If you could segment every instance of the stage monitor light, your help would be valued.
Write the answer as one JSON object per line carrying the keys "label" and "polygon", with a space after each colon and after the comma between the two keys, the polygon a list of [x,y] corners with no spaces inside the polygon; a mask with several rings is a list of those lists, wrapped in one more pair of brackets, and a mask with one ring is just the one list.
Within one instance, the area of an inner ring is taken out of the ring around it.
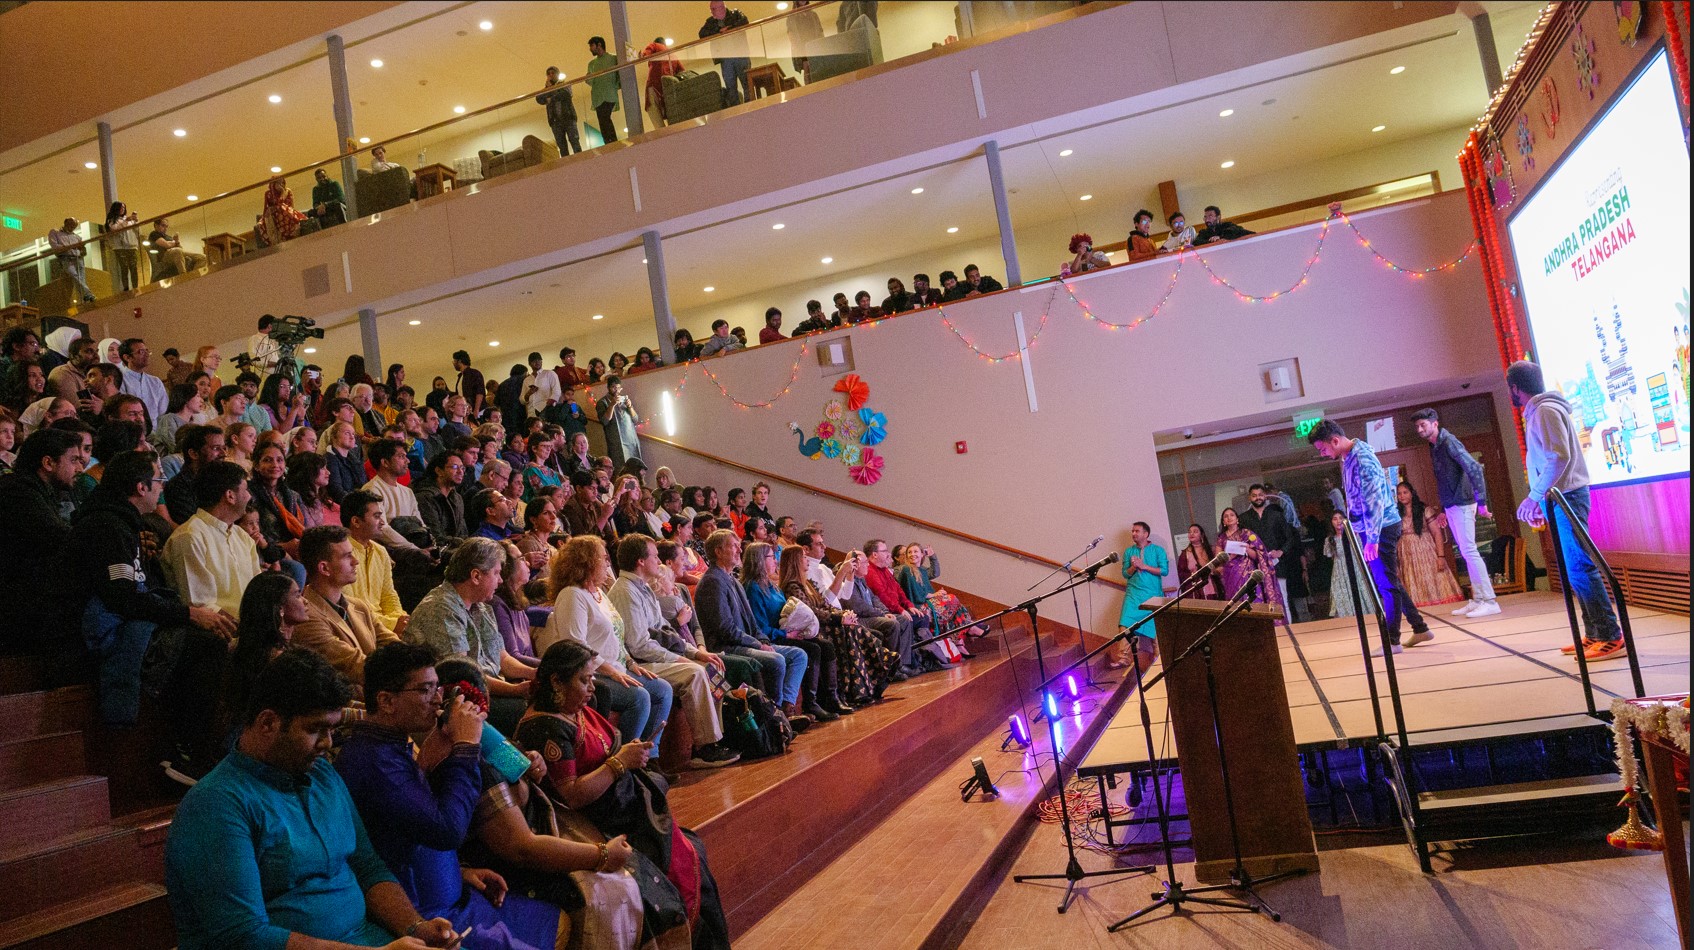
{"label": "stage monitor light", "polygon": [[1074,700],[1079,696],[1079,688],[1074,675],[1067,675],[1066,680],[1066,690],[1069,697]]}
{"label": "stage monitor light", "polygon": [[1020,714],[1014,714],[1010,717],[1009,724],[1010,735],[1012,742],[1024,748],[1028,748],[1031,744],[1030,732],[1026,723]]}
{"label": "stage monitor light", "polygon": [[972,793],[981,792],[985,798],[990,797],[998,798],[1000,794],[990,777],[982,758],[978,756],[971,759],[972,775],[960,785],[961,801],[968,801]]}
{"label": "stage monitor light", "polygon": [[1056,720],[1059,715],[1057,697],[1051,692],[1044,693],[1044,699],[1046,714],[1049,720]]}

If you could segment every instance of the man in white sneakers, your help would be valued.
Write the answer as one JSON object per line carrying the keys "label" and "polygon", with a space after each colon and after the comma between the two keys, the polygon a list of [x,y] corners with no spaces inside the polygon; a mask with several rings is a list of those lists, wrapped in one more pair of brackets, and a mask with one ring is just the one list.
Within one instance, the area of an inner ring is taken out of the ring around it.
{"label": "man in white sneakers", "polygon": [[1430,443],[1430,455],[1440,498],[1452,536],[1466,565],[1471,585],[1471,599],[1451,614],[1475,618],[1499,614],[1501,610],[1496,600],[1488,570],[1476,543],[1476,516],[1489,517],[1483,469],[1453,433],[1440,426],[1435,408],[1423,408],[1412,415],[1416,433]]}

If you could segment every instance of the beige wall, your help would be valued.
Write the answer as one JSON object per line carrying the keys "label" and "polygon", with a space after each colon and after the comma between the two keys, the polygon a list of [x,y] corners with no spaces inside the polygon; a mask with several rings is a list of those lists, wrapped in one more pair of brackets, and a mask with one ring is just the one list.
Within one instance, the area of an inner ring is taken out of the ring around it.
{"label": "beige wall", "polygon": [[[1133,519],[1150,521],[1161,544],[1171,545],[1152,437],[1187,427],[1228,431],[1284,420],[1303,408],[1429,392],[1492,376],[1498,371],[1493,336],[1483,314],[1480,269],[1471,263],[1436,277],[1415,281],[1388,271],[1347,235],[1336,233],[1304,288],[1272,303],[1245,303],[1210,281],[1191,257],[1163,313],[1136,329],[1109,331],[1082,318],[1060,289],[1028,365],[1039,410],[1032,413],[1021,363],[987,364],[962,346],[931,311],[850,331],[857,371],[871,385],[871,405],[889,417],[886,477],[872,488],[854,485],[843,464],[801,457],[787,423],[816,426],[832,384],[808,354],[792,392],[773,409],[733,410],[697,366],[669,368],[631,382],[639,405],[656,411],[660,390],[689,375],[679,397],[676,442],[1037,555],[1064,560],[1098,533],[1108,537],[1102,551],[1123,548]],[[1471,226],[1463,194],[1457,192],[1357,215],[1359,225],[1381,251],[1410,266],[1450,258],[1471,241]],[[1316,225],[1219,248],[1207,256],[1219,273],[1243,287],[1265,293],[1294,282],[1315,238]],[[1073,283],[1101,319],[1125,323],[1151,306],[1163,291],[1173,264],[1163,260],[1105,271]],[[1012,313],[1021,310],[1028,332],[1034,332],[1054,290],[1044,285],[950,308],[954,320],[993,356],[1013,348]],[[950,538],[942,543],[954,583],[975,593],[1004,600],[1043,572]],[[745,400],[766,399],[785,384],[800,344],[788,343],[708,363],[731,393]],[[1303,398],[1266,404],[1256,368],[1288,356],[1301,359]],[[852,515],[850,529],[900,536],[913,531],[866,515]],[[1096,617],[1114,616],[1119,602],[1095,595]],[[656,459],[674,461],[694,478],[699,465],[658,449]],[[968,442],[969,454],[954,454],[959,439]],[[836,547],[858,539],[835,536]]]}

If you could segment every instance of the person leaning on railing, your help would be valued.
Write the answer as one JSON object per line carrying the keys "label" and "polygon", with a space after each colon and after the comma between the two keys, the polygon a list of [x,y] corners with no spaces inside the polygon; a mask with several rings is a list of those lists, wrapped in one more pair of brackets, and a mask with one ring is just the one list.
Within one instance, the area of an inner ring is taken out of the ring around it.
{"label": "person leaning on railing", "polygon": [[61,270],[80,292],[83,302],[92,302],[96,299],[85,280],[85,260],[86,250],[76,232],[79,222],[75,217],[66,217],[60,229],[49,230],[48,241],[55,252]]}

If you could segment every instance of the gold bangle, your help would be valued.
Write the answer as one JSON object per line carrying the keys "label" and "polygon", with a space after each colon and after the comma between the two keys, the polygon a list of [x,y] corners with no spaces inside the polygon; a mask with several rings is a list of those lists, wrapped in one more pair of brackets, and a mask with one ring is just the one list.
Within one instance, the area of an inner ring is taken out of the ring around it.
{"label": "gold bangle", "polygon": [[621,776],[627,770],[627,766],[623,763],[615,756],[608,757],[605,763],[607,768],[611,769],[615,777]]}
{"label": "gold bangle", "polygon": [[600,859],[596,871],[602,873],[606,873],[610,858],[609,844],[601,841],[598,845]]}

